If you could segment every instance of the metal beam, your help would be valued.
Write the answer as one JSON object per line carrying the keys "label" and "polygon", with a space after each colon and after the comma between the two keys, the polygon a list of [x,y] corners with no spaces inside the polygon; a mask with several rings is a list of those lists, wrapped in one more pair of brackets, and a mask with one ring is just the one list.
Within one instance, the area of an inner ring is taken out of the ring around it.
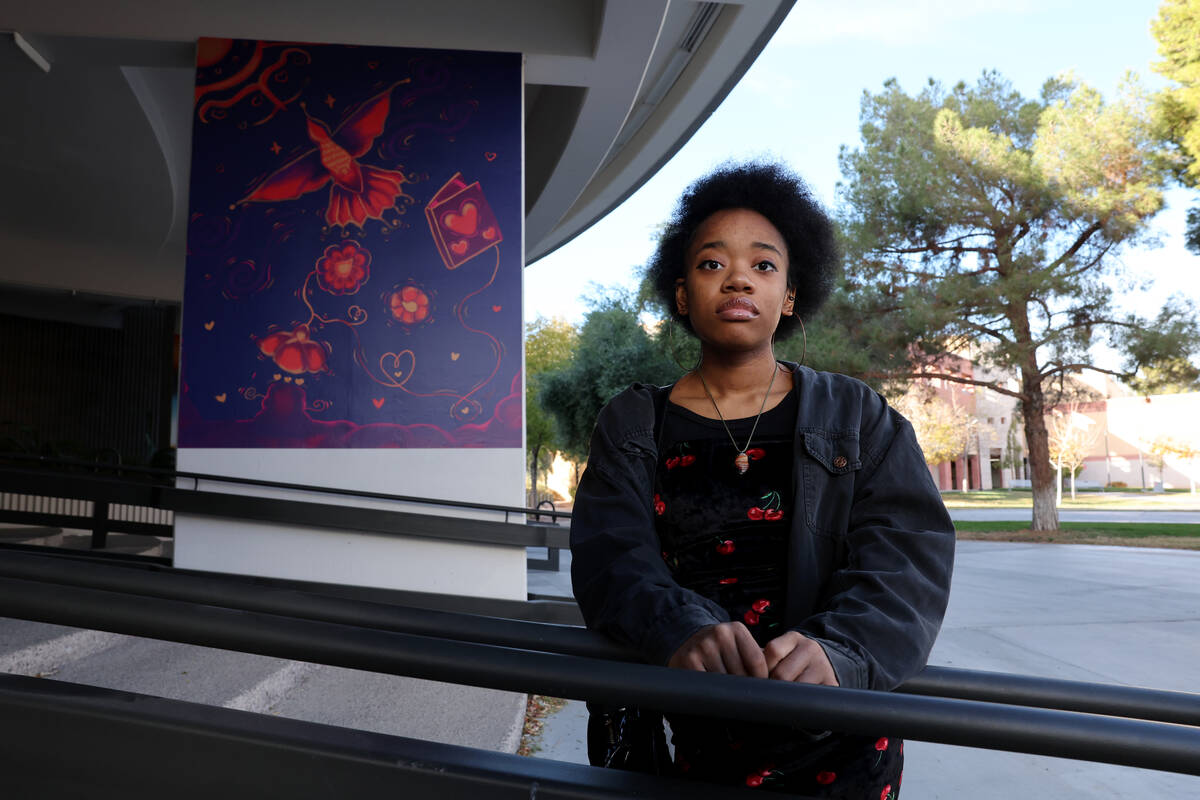
{"label": "metal beam", "polygon": [[904,738],[1076,759],[1200,775],[1200,728],[997,704],[768,681],[735,676],[684,671],[433,638],[140,596],[0,577],[0,607],[10,616],[386,673],[513,691],[528,691],[615,704],[632,704],[684,713],[704,712],[720,718],[876,735],[881,732]]}
{"label": "metal beam", "polygon": [[204,800],[227,796],[325,800],[357,796],[474,800],[478,798],[575,800],[640,797],[713,800],[744,796],[743,791],[571,764],[386,735],[49,680],[0,674],[0,769],[5,797],[50,800],[84,797],[165,797]]}

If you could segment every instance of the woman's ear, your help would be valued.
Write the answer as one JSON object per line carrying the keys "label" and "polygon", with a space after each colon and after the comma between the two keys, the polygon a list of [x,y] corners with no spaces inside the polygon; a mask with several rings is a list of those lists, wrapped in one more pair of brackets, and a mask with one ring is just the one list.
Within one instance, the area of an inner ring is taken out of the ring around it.
{"label": "woman's ear", "polygon": [[788,289],[785,298],[782,309],[782,316],[789,316],[793,315],[795,302],[796,293],[794,289]]}
{"label": "woman's ear", "polygon": [[684,279],[681,278],[676,280],[676,302],[677,312],[682,316],[688,315],[688,308],[686,287]]}

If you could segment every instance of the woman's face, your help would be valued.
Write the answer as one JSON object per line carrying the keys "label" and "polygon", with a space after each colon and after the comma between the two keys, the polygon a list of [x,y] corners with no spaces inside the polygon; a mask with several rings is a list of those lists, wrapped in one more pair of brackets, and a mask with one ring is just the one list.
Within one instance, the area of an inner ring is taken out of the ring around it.
{"label": "woman's face", "polygon": [[698,228],[687,250],[684,277],[677,283],[676,298],[678,310],[689,317],[693,329],[704,345],[733,350],[749,350],[769,346],[781,316],[793,314],[794,292],[787,287],[788,255],[783,237],[770,221],[754,210],[735,208],[720,211],[707,218]]}

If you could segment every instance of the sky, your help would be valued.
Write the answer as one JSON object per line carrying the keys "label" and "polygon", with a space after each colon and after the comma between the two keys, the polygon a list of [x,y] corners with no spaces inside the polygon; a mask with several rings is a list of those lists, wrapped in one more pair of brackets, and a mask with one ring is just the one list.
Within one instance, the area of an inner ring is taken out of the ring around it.
{"label": "sky", "polygon": [[[782,159],[807,180],[817,197],[831,209],[837,204],[838,146],[858,146],[858,106],[864,90],[875,93],[893,76],[908,94],[916,93],[932,77],[948,87],[961,80],[974,83],[984,70],[996,70],[1026,97],[1036,97],[1046,79],[1067,71],[1112,98],[1127,70],[1133,70],[1150,89],[1164,84],[1149,66],[1159,58],[1149,26],[1158,9],[1158,0],[859,0],[800,0],[745,76],[686,145],[659,172],[619,207],[566,245],[525,268],[525,319],[560,316],[578,324],[589,308],[586,298],[597,286],[635,288],[638,268],[652,254],[654,228],[668,216],[682,188],[724,160],[769,156]],[[1200,306],[1199,257],[1189,254],[1182,243],[1186,212],[1196,193],[1175,189],[1167,193],[1167,207],[1154,218],[1153,230],[1160,244],[1126,250],[1121,256],[1126,276],[1120,285],[1146,284],[1144,291],[1122,293],[1118,307],[1153,316],[1172,292],[1181,292]]]}

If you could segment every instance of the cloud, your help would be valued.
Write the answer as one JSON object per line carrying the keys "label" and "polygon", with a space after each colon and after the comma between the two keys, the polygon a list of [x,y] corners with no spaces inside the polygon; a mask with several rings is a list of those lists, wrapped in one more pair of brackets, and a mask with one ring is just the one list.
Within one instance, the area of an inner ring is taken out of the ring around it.
{"label": "cloud", "polygon": [[773,43],[788,46],[811,45],[850,40],[869,41],[884,44],[912,44],[936,40],[955,24],[974,18],[1001,13],[1011,15],[1042,9],[1054,3],[1036,3],[1031,0],[909,0],[903,3],[892,0],[843,0],[835,3],[824,0],[802,0],[792,10],[773,38]]}

